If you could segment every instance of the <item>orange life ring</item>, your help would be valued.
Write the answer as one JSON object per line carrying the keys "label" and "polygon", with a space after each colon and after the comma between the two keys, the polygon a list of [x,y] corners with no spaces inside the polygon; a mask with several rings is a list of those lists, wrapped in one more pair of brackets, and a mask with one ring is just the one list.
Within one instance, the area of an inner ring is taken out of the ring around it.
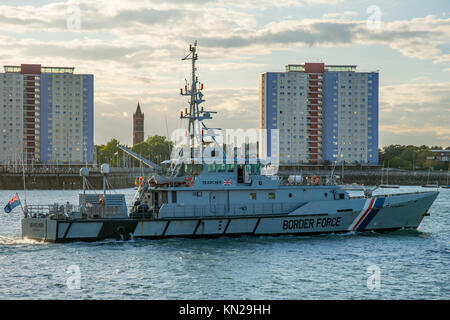
{"label": "orange life ring", "polygon": [[139,185],[142,185],[143,181],[143,177],[139,177]]}
{"label": "orange life ring", "polygon": [[103,198],[100,198],[99,201],[99,206],[104,207],[105,206],[105,202]]}
{"label": "orange life ring", "polygon": [[194,182],[193,178],[191,177],[186,177],[185,182],[186,186],[190,187],[193,186]]}
{"label": "orange life ring", "polygon": [[319,182],[319,178],[317,176],[313,176],[311,179],[312,184],[317,185]]}

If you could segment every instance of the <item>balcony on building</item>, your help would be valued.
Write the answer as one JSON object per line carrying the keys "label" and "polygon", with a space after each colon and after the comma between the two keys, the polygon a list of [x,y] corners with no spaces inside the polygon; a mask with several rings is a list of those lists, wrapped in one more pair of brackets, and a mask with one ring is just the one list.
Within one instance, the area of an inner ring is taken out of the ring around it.
{"label": "balcony on building", "polygon": [[315,80],[322,81],[323,79],[323,75],[321,74],[308,74],[308,80]]}
{"label": "balcony on building", "polygon": [[308,92],[308,98],[313,99],[320,99],[322,98],[322,94],[318,92]]}
{"label": "balcony on building", "polygon": [[304,65],[296,64],[289,64],[285,66],[285,71],[288,72],[305,72],[305,67]]}
{"label": "balcony on building", "polygon": [[308,142],[322,142],[322,136],[317,134],[316,135],[310,134],[308,138],[307,139]]}
{"label": "balcony on building", "polygon": [[357,67],[356,65],[325,65],[325,70],[331,72],[355,72]]}

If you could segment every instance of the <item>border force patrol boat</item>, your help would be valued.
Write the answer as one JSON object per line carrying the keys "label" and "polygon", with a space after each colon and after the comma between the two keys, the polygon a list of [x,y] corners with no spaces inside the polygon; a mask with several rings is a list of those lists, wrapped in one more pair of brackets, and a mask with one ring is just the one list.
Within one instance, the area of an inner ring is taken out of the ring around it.
{"label": "border force patrol boat", "polygon": [[[221,163],[205,156],[206,149],[217,159],[218,144],[213,135],[204,134],[213,131],[202,122],[206,119],[211,119],[214,112],[204,110],[198,106],[203,102],[202,85],[197,80],[195,63],[198,58],[196,43],[190,46],[190,53],[182,60],[192,60],[192,79],[179,93],[190,98],[190,107],[181,112],[181,118],[189,121],[185,136],[189,142],[187,148],[175,148],[166,174],[162,174],[162,168],[157,167],[154,175],[139,186],[129,211],[123,194],[110,194],[106,192],[108,165],[101,166],[104,177],[104,194],[88,194],[84,191],[79,196],[79,204],[75,208],[68,203],[64,206],[25,206],[22,222],[22,234],[24,238],[56,242],[75,241],[93,241],[111,238],[115,239],[185,237],[208,237],[254,235],[303,235],[373,230],[377,231],[396,230],[403,228],[417,229],[439,192],[435,191],[372,196],[372,190],[366,190],[363,196],[351,197],[343,186],[338,185],[335,176],[320,177],[316,176],[309,177],[300,175],[285,177],[270,174],[271,163],[258,160],[250,161],[246,147],[243,159],[234,154],[230,157],[219,150],[218,154],[226,161]],[[86,186],[88,171],[84,167],[80,173]],[[214,149],[204,147],[213,143]],[[194,147],[197,138],[199,150]]]}

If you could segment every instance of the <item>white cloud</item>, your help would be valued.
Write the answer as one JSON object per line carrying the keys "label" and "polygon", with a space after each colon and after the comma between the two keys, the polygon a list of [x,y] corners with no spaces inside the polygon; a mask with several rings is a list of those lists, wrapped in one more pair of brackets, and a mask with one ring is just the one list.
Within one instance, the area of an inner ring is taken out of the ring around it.
{"label": "white cloud", "polygon": [[[219,111],[224,124],[229,125],[234,120],[233,126],[257,126],[258,108],[257,76],[259,72],[268,70],[270,64],[254,57],[267,56],[274,51],[298,52],[299,48],[385,45],[408,57],[419,60],[428,60],[443,66],[443,71],[449,72],[450,54],[443,49],[450,41],[450,18],[431,16],[393,21],[382,21],[381,29],[376,31],[367,30],[366,20],[356,20],[357,12],[326,13],[320,18],[296,19],[293,13],[289,19],[270,15],[270,8],[281,11],[291,8],[341,3],[340,0],[271,1],[267,0],[211,0],[127,1],[86,0],[52,3],[40,6],[0,6],[0,41],[9,45],[0,47],[0,57],[4,64],[39,63],[46,65],[75,66],[76,73],[94,73],[95,79],[96,143],[103,142],[113,134],[122,136],[128,144],[131,140],[131,130],[131,116],[139,100],[146,115],[159,120],[146,122],[147,133],[166,132],[162,120],[166,112],[171,127],[175,127],[177,111],[187,104],[177,93],[178,88],[184,86],[183,80],[189,72],[189,66],[180,61],[189,43],[199,39],[200,73],[206,83],[207,106]],[[417,79],[403,87],[383,87],[381,96],[383,112],[394,114],[393,123],[383,122],[386,131],[395,134],[394,126],[397,119],[407,119],[406,115],[418,105],[425,110],[429,103],[434,106],[444,103],[439,97],[447,97],[446,91],[437,91],[443,84],[433,88],[433,82],[426,87],[433,95],[423,91],[420,86],[428,83]],[[81,30],[67,30],[68,4],[80,6]],[[209,76],[213,83],[218,78],[219,86],[213,87],[207,81]],[[439,129],[436,134],[447,134],[444,129]],[[249,75],[243,80],[241,69]],[[417,98],[411,88],[420,92]],[[116,128],[123,126],[124,130],[114,130],[111,125]],[[402,124],[399,128],[409,128]]]}
{"label": "white cloud", "polygon": [[380,126],[381,138],[383,145],[394,143],[394,141],[403,141],[410,144],[429,144],[450,146],[450,129],[449,125],[450,121],[450,82],[433,82],[417,79],[413,79],[412,81],[398,85],[384,86],[380,88]]}
{"label": "white cloud", "polygon": [[337,13],[327,13],[322,16],[325,19],[347,19],[353,17],[358,16],[358,13],[354,11],[343,11],[345,12]]}

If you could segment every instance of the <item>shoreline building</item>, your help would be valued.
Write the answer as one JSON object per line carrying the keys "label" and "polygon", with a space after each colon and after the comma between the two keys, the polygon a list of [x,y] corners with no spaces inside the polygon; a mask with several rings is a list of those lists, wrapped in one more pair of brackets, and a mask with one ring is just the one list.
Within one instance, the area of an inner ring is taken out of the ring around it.
{"label": "shoreline building", "polygon": [[139,102],[138,103],[137,108],[135,113],[133,115],[133,145],[135,145],[139,143],[144,141],[144,115],[141,110]]}
{"label": "shoreline building", "polygon": [[22,64],[18,66],[4,66],[4,73],[0,73],[0,135],[0,163],[20,163],[23,159],[25,163],[80,164],[93,162],[94,139],[93,106],[93,75],[87,74],[74,74],[74,67],[44,67],[38,64]]}
{"label": "shoreline building", "polygon": [[302,65],[286,65],[286,72],[266,72],[260,75],[260,102],[259,125],[260,129],[267,129],[267,150],[260,150],[260,153],[266,152],[270,157],[271,138],[270,129],[279,129],[279,163],[285,165],[320,164],[328,161],[332,163],[348,163],[357,162],[363,164],[378,164],[378,86],[379,76],[378,72],[356,72],[356,65],[326,65],[322,63],[306,63]]}

